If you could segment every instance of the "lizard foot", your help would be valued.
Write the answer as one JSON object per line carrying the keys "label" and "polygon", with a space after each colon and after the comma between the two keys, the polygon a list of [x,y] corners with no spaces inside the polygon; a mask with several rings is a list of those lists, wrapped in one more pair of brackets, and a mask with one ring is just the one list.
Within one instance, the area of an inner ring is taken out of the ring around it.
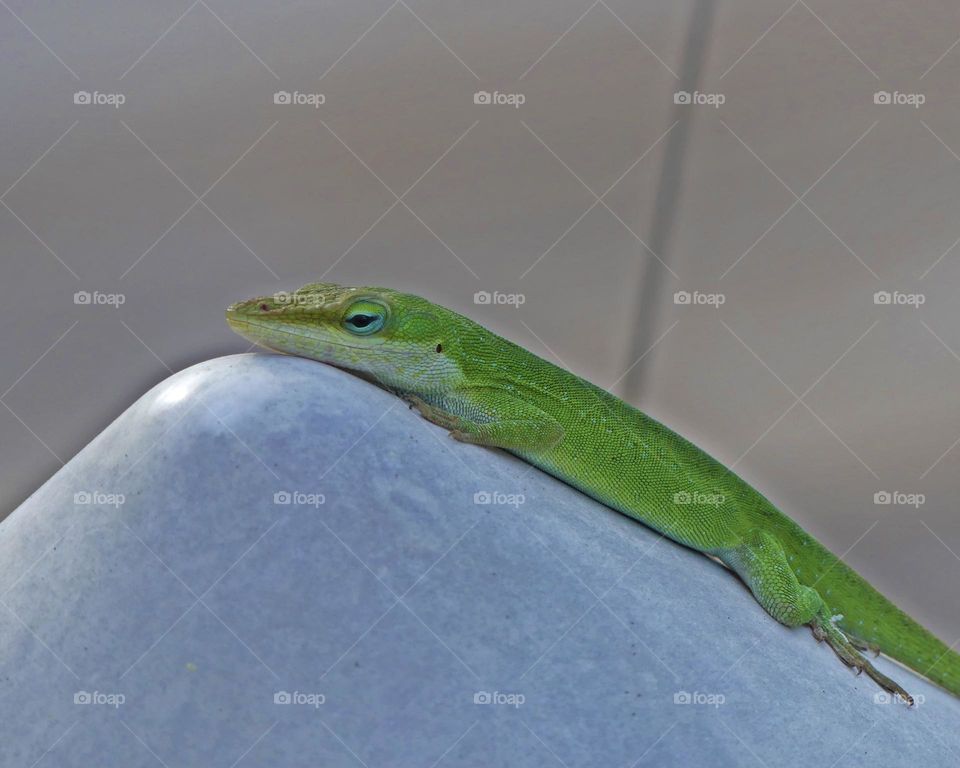
{"label": "lizard foot", "polygon": [[811,628],[815,638],[819,641],[826,641],[841,661],[847,666],[855,670],[858,675],[864,672],[883,689],[911,706],[915,703],[913,697],[897,683],[874,667],[858,650],[858,642],[860,646],[868,645],[859,641],[852,641],[834,624],[831,618],[825,616],[821,612],[811,623]]}
{"label": "lizard foot", "polygon": [[415,409],[425,418],[429,421],[443,428],[450,430],[454,430],[463,424],[461,419],[431,405],[418,396],[410,394],[406,394],[401,397],[408,404],[411,409]]}
{"label": "lizard foot", "polygon": [[872,653],[874,657],[878,657],[880,654],[880,649],[878,645],[874,643],[870,643],[851,636],[846,636],[852,646],[853,645],[859,651]]}

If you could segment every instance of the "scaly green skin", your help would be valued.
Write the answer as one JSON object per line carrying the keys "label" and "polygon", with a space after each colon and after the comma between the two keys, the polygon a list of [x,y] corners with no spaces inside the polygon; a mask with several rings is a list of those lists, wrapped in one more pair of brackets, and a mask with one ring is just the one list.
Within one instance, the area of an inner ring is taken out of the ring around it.
{"label": "scaly green skin", "polygon": [[903,612],[733,472],[666,427],[598,387],[504,339],[463,316],[421,298],[384,288],[351,288],[316,282],[295,292],[239,302],[227,309],[228,324],[241,335],[268,348],[325,362],[359,373],[409,401],[428,419],[450,430],[457,440],[506,449],[601,502],[687,546],[719,559],[743,579],[763,607],[777,620],[790,627],[809,624],[818,640],[826,640],[845,664],[866,673],[883,688],[913,703],[906,691],[875,668],[858,651],[869,649],[883,652],[960,697],[960,656]]}

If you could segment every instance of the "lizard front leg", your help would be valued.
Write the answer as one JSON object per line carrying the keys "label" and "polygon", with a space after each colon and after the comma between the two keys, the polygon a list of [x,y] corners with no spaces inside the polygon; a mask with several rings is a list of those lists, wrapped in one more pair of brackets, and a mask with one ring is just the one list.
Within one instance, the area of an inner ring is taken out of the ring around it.
{"label": "lizard front leg", "polygon": [[563,439],[564,431],[560,423],[540,409],[516,397],[497,389],[486,387],[476,387],[458,391],[454,397],[463,399],[467,411],[483,413],[482,419],[473,420],[464,418],[432,404],[415,395],[405,395],[404,399],[426,419],[450,431],[451,437],[463,442],[514,451],[537,453],[552,448]]}
{"label": "lizard front leg", "polygon": [[457,430],[463,422],[461,418],[428,403],[417,395],[409,394],[405,394],[401,397],[409,404],[411,408],[415,408],[423,417],[432,423],[449,430]]}

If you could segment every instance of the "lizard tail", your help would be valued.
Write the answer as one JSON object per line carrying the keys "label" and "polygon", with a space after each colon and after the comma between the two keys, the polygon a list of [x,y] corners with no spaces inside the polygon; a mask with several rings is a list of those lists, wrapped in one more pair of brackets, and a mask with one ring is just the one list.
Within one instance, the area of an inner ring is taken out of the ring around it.
{"label": "lizard tail", "polygon": [[838,627],[846,634],[876,649],[960,698],[960,655],[884,596],[855,571],[824,549],[823,567],[815,587],[832,612],[841,616],[837,621]]}

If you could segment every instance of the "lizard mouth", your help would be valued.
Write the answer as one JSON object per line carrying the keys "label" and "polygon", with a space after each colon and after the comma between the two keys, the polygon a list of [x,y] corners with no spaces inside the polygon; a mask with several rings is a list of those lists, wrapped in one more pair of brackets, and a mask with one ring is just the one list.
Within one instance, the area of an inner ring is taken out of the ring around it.
{"label": "lizard mouth", "polygon": [[277,343],[282,338],[298,339],[304,339],[341,348],[361,351],[368,348],[364,346],[347,344],[324,337],[319,337],[312,334],[300,332],[289,326],[279,323],[274,324],[254,321],[243,315],[234,314],[231,307],[227,312],[227,322],[235,330],[246,338],[261,346],[292,354],[303,354],[285,349]]}
{"label": "lizard mouth", "polygon": [[364,353],[370,352],[370,347],[357,346],[303,332],[279,322],[272,324],[258,321],[242,314],[235,314],[228,310],[227,320],[232,329],[244,338],[263,348],[286,355],[295,356],[317,361],[343,370],[379,386],[387,388],[386,384],[371,367],[370,362]]}

